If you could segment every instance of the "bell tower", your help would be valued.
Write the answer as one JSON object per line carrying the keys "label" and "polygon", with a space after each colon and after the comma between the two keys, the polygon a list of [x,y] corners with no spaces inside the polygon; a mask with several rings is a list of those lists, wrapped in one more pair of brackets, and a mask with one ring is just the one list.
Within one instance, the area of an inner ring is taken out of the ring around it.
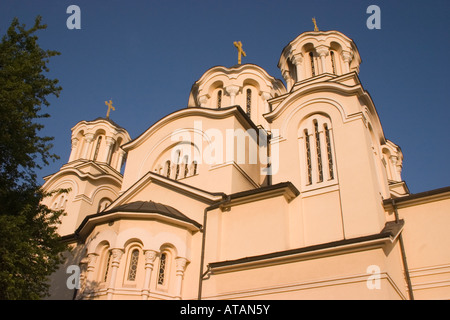
{"label": "bell tower", "polygon": [[82,121],[76,124],[72,129],[72,147],[68,165],[76,161],[91,161],[103,166],[107,166],[116,171],[120,172],[124,160],[125,152],[119,146],[131,140],[126,130],[121,127],[108,118],[98,118],[92,121]]}
{"label": "bell tower", "polygon": [[354,42],[348,37],[337,31],[319,31],[316,27],[315,31],[304,32],[291,42],[283,49],[278,65],[287,84],[287,89],[290,91],[294,84],[298,82],[325,74],[337,76],[352,72],[358,73],[361,60],[358,50]]}
{"label": "bell tower", "polygon": [[69,189],[68,193],[54,195],[51,199],[47,198],[43,201],[47,206],[55,210],[64,210],[66,213],[58,230],[61,235],[71,234],[80,224],[86,216],[102,211],[114,200],[118,197],[122,184],[121,168],[126,158],[126,153],[120,146],[131,140],[127,131],[114,122],[108,118],[100,118],[90,121],[79,121],[72,129],[71,144],[71,150],[69,161],[57,172],[44,178],[43,190],[48,192],[60,189]]}

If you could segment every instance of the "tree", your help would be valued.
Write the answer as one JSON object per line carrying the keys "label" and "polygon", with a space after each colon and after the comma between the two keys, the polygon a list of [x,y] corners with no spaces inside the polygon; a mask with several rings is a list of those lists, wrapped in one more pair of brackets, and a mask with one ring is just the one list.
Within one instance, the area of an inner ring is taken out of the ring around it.
{"label": "tree", "polygon": [[59,157],[50,152],[52,137],[39,137],[39,132],[44,126],[37,121],[50,115],[42,112],[42,107],[51,105],[47,99],[50,94],[58,97],[61,90],[57,79],[48,79],[44,73],[49,71],[47,65],[51,57],[59,55],[57,51],[43,50],[37,43],[38,38],[35,33],[48,27],[41,24],[41,17],[37,16],[33,28],[27,29],[15,17],[0,43],[0,299],[38,299],[48,295],[48,276],[54,272],[62,261],[62,252],[67,249],[55,231],[63,211],[53,211],[41,204],[41,200],[48,195],[43,193],[38,185],[36,171]]}

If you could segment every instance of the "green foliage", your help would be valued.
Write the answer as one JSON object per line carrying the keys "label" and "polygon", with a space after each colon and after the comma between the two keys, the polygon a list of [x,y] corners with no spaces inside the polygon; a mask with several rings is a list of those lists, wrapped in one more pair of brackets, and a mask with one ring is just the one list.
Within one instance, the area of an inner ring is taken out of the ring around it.
{"label": "green foliage", "polygon": [[0,42],[0,299],[38,299],[48,294],[47,277],[54,272],[61,261],[61,252],[67,248],[61,241],[56,231],[62,211],[53,211],[41,204],[42,199],[49,195],[42,192],[38,185],[35,171],[58,157],[50,152],[52,146],[50,137],[41,137],[37,134],[44,126],[36,121],[50,116],[41,112],[43,106],[49,106],[48,95],[58,96],[62,88],[57,86],[58,80],[48,79],[43,72],[48,72],[49,58],[60,54],[55,51],[41,49],[37,42],[38,38],[34,33],[47,27],[41,24],[41,17],[37,16],[33,27],[28,30],[15,18]]}
{"label": "green foliage", "polygon": [[[42,167],[41,163],[47,165],[50,159],[57,159],[56,155],[50,153],[52,137],[38,137],[37,132],[44,128],[42,124],[37,123],[36,119],[49,117],[48,113],[40,113],[43,106],[50,106],[46,96],[52,94],[58,96],[62,88],[57,86],[58,80],[47,79],[43,73],[49,71],[47,66],[50,57],[60,54],[55,51],[41,49],[37,42],[38,37],[34,33],[39,30],[45,29],[47,25],[41,25],[41,17],[37,17],[34,26],[28,30],[15,18],[0,42],[0,160],[0,183],[11,188],[16,188],[24,184],[34,184],[36,177],[34,169]],[[39,157],[40,162],[35,161]]]}

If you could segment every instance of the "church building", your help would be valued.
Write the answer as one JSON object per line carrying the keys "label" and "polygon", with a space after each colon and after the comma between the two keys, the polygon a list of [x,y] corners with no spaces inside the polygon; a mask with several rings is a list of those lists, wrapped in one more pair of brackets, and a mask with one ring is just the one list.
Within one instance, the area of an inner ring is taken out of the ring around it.
{"label": "church building", "polygon": [[[59,228],[62,239],[72,247],[66,261],[51,278],[51,299],[138,299],[142,300],[205,299],[450,299],[450,187],[411,195],[401,176],[403,157],[400,147],[385,137],[374,103],[358,77],[361,58],[354,42],[339,31],[314,31],[303,32],[282,50],[278,63],[284,82],[276,78],[257,65],[240,63],[231,67],[217,66],[208,70],[193,84],[185,107],[165,116],[133,140],[124,128],[107,117],[77,123],[72,129],[70,159],[58,172],[44,178],[43,190],[71,189],[67,192],[44,200],[51,209],[64,209],[66,213]],[[75,288],[68,285],[70,265],[80,269],[79,285]],[[235,43],[240,55],[245,54],[240,43]]]}

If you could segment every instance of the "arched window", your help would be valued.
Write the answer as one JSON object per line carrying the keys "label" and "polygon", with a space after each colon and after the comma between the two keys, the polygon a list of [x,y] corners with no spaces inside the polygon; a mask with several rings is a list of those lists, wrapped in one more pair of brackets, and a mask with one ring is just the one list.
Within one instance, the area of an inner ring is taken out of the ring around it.
{"label": "arched window", "polygon": [[331,121],[327,116],[319,114],[315,114],[302,121],[299,131],[301,176],[301,185],[303,190],[306,191],[316,188],[321,188],[336,183],[336,168]]}
{"label": "arched window", "polygon": [[112,252],[108,249],[110,248],[106,248],[104,251],[105,255],[104,260],[103,270],[102,282],[107,282],[109,274],[110,264],[111,264]]}
{"label": "arched window", "polygon": [[137,270],[139,258],[139,251],[138,249],[134,249],[131,254],[128,272],[128,276],[127,280],[130,281],[135,281],[136,279]]}
{"label": "arched window", "polygon": [[314,61],[314,56],[313,52],[310,52],[309,54],[310,58],[311,68],[312,76],[315,76],[316,75]]}
{"label": "arched window", "polygon": [[222,100],[222,94],[223,94],[222,90],[219,90],[217,93],[217,108],[219,109],[221,108]]}
{"label": "arched window", "polygon": [[328,167],[330,179],[334,179],[333,162],[333,158],[331,146],[330,129],[329,131],[328,126],[325,122],[324,126],[325,136],[327,152],[328,163]]}
{"label": "arched window", "polygon": [[181,151],[179,150],[177,151],[176,160],[176,165],[175,180],[177,180],[179,176],[180,170],[180,163]]}
{"label": "arched window", "polygon": [[312,184],[312,164],[311,155],[310,138],[308,132],[309,131],[305,129],[304,133],[305,137],[306,156],[307,168],[307,178],[308,184]]}
{"label": "arched window", "polygon": [[247,89],[246,92],[246,112],[249,117],[251,116],[251,113],[252,93],[251,89]]}
{"label": "arched window", "polygon": [[323,180],[323,166],[322,162],[321,145],[319,133],[319,128],[317,120],[313,121],[314,125],[315,140],[316,150],[317,160],[318,178],[318,182],[322,182]]}
{"label": "arched window", "polygon": [[112,201],[111,200],[107,198],[104,198],[100,200],[99,203],[98,207],[97,212],[100,212],[104,210],[110,205]]}
{"label": "arched window", "polygon": [[336,66],[335,55],[334,51],[330,51],[330,54],[332,66],[332,70],[333,74],[337,75],[335,74],[337,74],[336,70]]}
{"label": "arched window", "polygon": [[166,283],[166,278],[167,264],[168,256],[166,252],[162,252],[160,256],[160,262],[159,266],[158,275],[157,281],[158,285],[165,285]]}
{"label": "arched window", "polygon": [[189,169],[188,165],[189,159],[187,155],[186,156],[185,155],[183,159],[184,169],[184,177],[187,177],[189,173]]}
{"label": "arched window", "polygon": [[102,140],[102,136],[99,136],[97,140],[96,148],[95,151],[93,159],[93,161],[96,161],[98,156],[99,151],[101,144]]}
{"label": "arched window", "polygon": [[171,170],[171,161],[169,160],[167,160],[165,166],[166,177],[169,178],[170,178]]}
{"label": "arched window", "polygon": [[67,196],[67,194],[60,194],[55,200],[52,207],[53,210],[64,210],[66,206],[68,201]]}
{"label": "arched window", "polygon": [[193,163],[193,174],[191,175],[196,175],[197,173],[198,166],[197,161],[194,160]]}

